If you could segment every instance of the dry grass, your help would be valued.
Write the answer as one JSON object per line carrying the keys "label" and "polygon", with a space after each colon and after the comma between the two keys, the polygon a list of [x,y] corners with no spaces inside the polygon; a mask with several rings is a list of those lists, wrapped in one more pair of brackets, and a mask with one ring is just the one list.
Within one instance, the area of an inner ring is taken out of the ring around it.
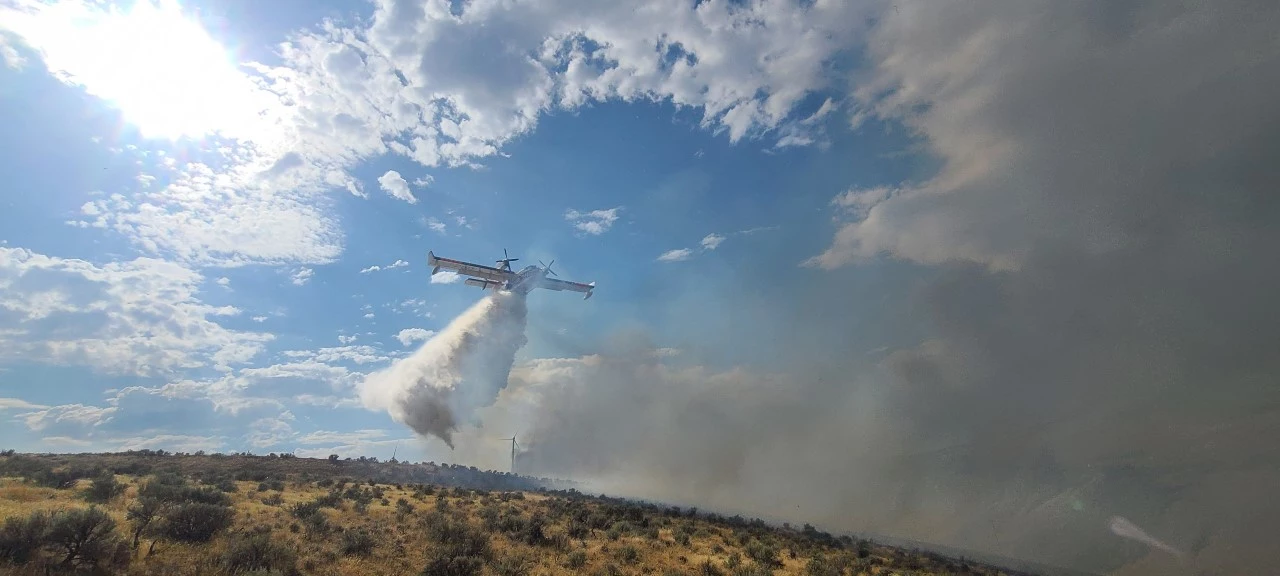
{"label": "dry grass", "polygon": [[[145,539],[129,566],[119,573],[134,575],[184,574],[201,575],[228,574],[221,560],[233,542],[257,530],[269,532],[269,541],[296,554],[296,573],[321,576],[419,574],[442,545],[428,530],[429,516],[439,513],[479,530],[488,538],[490,552],[480,573],[497,575],[618,574],[665,576],[680,574],[813,574],[817,575],[942,574],[1003,574],[993,568],[925,556],[884,546],[862,544],[862,555],[856,541],[770,528],[758,523],[699,516],[567,493],[456,492],[451,488],[431,487],[433,493],[425,496],[412,485],[377,484],[382,498],[373,498],[362,512],[351,498],[343,498],[338,509],[320,508],[329,530],[316,534],[290,507],[324,497],[333,489],[294,478],[286,482],[285,491],[259,491],[259,482],[239,481],[230,495],[235,513],[234,525],[206,544],[192,545],[161,540],[148,555],[150,541]],[[89,481],[81,480],[76,489],[41,488],[17,478],[0,478],[0,517],[25,516],[34,511],[88,506],[82,494]],[[118,530],[127,537],[130,527],[125,515],[145,477],[118,475],[116,480],[129,486],[121,496],[101,506],[118,521]],[[375,544],[369,554],[343,555],[344,545],[359,532],[367,533]],[[775,549],[777,563],[766,570],[751,557],[750,545]],[[534,516],[545,519],[541,541],[522,529]],[[826,571],[809,566],[814,556],[830,560]],[[401,498],[413,506],[412,513],[396,505]],[[580,538],[570,538],[570,525],[578,526]],[[359,484],[362,490],[372,489],[367,481]],[[7,569],[0,559],[0,573]]]}

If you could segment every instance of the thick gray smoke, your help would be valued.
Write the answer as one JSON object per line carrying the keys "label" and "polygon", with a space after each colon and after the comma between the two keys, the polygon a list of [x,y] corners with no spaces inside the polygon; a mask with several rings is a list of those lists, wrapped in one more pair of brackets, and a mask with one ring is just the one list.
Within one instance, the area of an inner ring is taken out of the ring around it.
{"label": "thick gray smoke", "polygon": [[450,323],[447,327],[423,344],[413,355],[397,361],[387,368],[369,375],[360,387],[360,397],[366,407],[387,410],[396,421],[404,423],[423,436],[435,436],[454,448],[453,434],[481,407],[491,404],[506,384],[516,353],[526,342],[525,330],[527,311],[524,297],[514,293],[497,292],[481,300]]}
{"label": "thick gray smoke", "polygon": [[[949,3],[897,0],[867,39],[868,68],[855,81],[856,119],[873,128],[878,119],[910,130],[940,163],[935,175],[891,189],[855,190],[838,198],[839,230],[802,293],[772,295],[767,313],[756,310],[749,295],[724,291],[720,308],[760,320],[754,331],[724,330],[724,346],[771,341],[792,363],[778,374],[709,370],[662,361],[644,341],[630,341],[592,355],[518,365],[493,412],[525,415],[526,471],[594,479],[609,490],[739,510],[839,529],[872,531],[1105,573],[1142,574],[1263,574],[1280,563],[1272,535],[1280,533],[1280,452],[1280,353],[1280,194],[1280,4],[1273,1],[992,1]],[[838,274],[883,255],[916,265],[915,282],[883,280],[879,290],[912,294],[909,308],[926,336],[871,361],[842,334],[863,334],[868,306]],[[1115,515],[1130,519],[1186,555],[1186,562],[1112,531]],[[753,285],[748,274],[725,285]]]}

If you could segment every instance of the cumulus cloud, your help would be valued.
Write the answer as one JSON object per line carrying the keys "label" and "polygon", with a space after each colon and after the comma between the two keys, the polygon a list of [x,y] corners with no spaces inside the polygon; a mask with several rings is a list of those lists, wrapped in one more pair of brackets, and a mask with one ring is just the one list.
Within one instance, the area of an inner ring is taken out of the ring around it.
{"label": "cumulus cloud", "polygon": [[400,259],[397,259],[396,261],[388,265],[383,266],[375,265],[370,266],[359,271],[360,274],[367,274],[383,270],[387,270],[404,267],[406,267],[410,264],[408,262]]}
{"label": "cumulus cloud", "polygon": [[[325,192],[340,188],[363,198],[362,186],[348,172],[361,160],[392,152],[427,166],[464,166],[496,154],[506,142],[533,129],[541,115],[558,108],[573,109],[593,101],[650,99],[700,111],[704,128],[725,133],[731,142],[778,133],[793,143],[819,112],[796,114],[808,96],[831,87],[833,65],[866,28],[871,8],[851,3],[821,2],[798,6],[785,2],[689,4],[675,0],[659,0],[638,11],[627,5],[550,2],[472,2],[454,14],[442,5],[380,0],[369,19],[348,26],[335,20],[293,34],[278,48],[278,64],[231,63],[200,25],[169,6],[140,2],[127,11],[79,0],[38,3],[24,0],[0,10],[5,29],[35,50],[59,79],[120,104],[127,118],[155,134],[221,137],[208,158],[165,164],[169,185],[95,202],[93,225],[124,233],[142,250],[204,264],[324,264],[336,260],[344,243],[339,225],[326,210]],[[160,69],[173,53],[190,60],[183,70],[161,78],[139,72]],[[414,201],[401,177],[379,179],[397,199]],[[601,233],[612,221],[596,219],[580,223],[584,233]],[[105,41],[84,44],[87,32]]]}
{"label": "cumulus cloud", "polygon": [[675,262],[687,260],[692,256],[692,249],[682,248],[667,251],[658,256],[657,260],[661,262]]}
{"label": "cumulus cloud", "polygon": [[620,208],[616,207],[609,209],[596,210],[584,213],[572,209],[565,212],[565,219],[571,223],[575,229],[589,235],[601,235],[609,230],[617,219]]}
{"label": "cumulus cloud", "polygon": [[214,319],[240,314],[237,308],[206,305],[196,297],[204,277],[177,263],[145,258],[99,266],[82,260],[51,257],[20,248],[0,247],[0,314],[8,328],[0,331],[0,357],[64,364],[86,365],[110,374],[160,375],[182,369],[242,364],[254,358],[273,337],[269,334],[229,330]]}
{"label": "cumulus cloud", "polygon": [[402,329],[395,337],[406,347],[417,341],[424,341],[432,337],[435,333],[434,331],[417,328]]}
{"label": "cumulus cloud", "polygon": [[397,172],[393,170],[389,170],[377,179],[382,190],[389,195],[397,199],[413,204],[417,203],[417,199],[409,189],[408,182]]}
{"label": "cumulus cloud", "polygon": [[309,268],[302,268],[295,271],[291,276],[291,283],[297,286],[301,286],[306,284],[314,274],[314,270]]}
{"label": "cumulus cloud", "polygon": [[720,246],[725,240],[725,236],[719,235],[712,233],[703,238],[700,243],[703,248],[707,250],[714,250]]}
{"label": "cumulus cloud", "polygon": [[462,280],[462,276],[453,271],[443,270],[430,276],[430,283],[435,284],[448,284],[455,283]]}
{"label": "cumulus cloud", "polygon": [[446,233],[446,225],[438,219],[434,217],[430,217],[423,221],[424,225],[433,231],[442,235]]}

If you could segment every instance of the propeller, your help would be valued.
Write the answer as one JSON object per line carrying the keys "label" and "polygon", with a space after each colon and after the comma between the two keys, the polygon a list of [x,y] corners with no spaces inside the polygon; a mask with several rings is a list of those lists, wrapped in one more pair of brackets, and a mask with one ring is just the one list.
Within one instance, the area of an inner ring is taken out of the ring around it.
{"label": "propeller", "polygon": [[551,269],[551,265],[554,264],[554,258],[550,264],[544,264],[539,259],[539,264],[542,264],[545,271],[549,274],[555,276],[559,276]]}
{"label": "propeller", "polygon": [[504,259],[498,260],[496,262],[501,265],[509,269],[510,267],[510,262],[518,261],[520,258],[510,258],[506,248],[504,248]]}

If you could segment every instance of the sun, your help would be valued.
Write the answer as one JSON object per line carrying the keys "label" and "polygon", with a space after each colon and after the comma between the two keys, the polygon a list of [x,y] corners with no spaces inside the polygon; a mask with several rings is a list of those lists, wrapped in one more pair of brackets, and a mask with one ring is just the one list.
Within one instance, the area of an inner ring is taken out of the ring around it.
{"label": "sun", "polygon": [[197,138],[213,134],[251,140],[262,130],[263,118],[279,105],[279,99],[237,64],[230,53],[195,20],[188,17],[175,0],[137,0],[127,7],[74,0],[64,0],[50,4],[19,0],[16,7],[0,7],[0,28],[10,30],[41,55],[48,69],[63,81],[83,87],[85,91],[113,105],[145,138]]}

